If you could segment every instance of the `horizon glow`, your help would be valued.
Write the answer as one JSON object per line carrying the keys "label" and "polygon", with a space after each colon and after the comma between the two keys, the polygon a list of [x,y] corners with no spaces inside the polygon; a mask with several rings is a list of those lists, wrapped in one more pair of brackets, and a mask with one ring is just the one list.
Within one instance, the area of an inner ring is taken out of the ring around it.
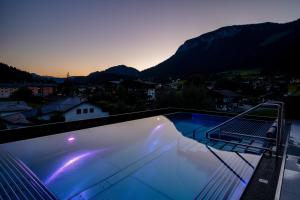
{"label": "horizon glow", "polygon": [[224,26],[254,23],[260,23],[268,21],[281,23],[299,19],[300,1],[294,0],[260,0],[246,1],[230,0],[226,1],[220,0],[155,0],[151,1],[141,0],[122,0],[102,1],[92,0],[86,1],[76,0],[46,1],[32,0],[25,1],[9,0],[0,0],[1,11],[0,16],[1,33],[0,42],[0,62],[34,73],[59,77],[65,77],[68,72],[73,76],[86,75],[95,71],[101,71],[110,67],[122,64],[142,70],[156,65],[168,58],[176,52],[177,48],[187,40]]}

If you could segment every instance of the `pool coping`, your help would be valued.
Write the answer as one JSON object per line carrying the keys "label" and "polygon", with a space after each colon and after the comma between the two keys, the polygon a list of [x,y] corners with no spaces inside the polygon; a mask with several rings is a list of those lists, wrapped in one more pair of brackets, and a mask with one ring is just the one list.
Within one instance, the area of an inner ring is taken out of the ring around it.
{"label": "pool coping", "polygon": [[106,125],[128,121],[150,117],[154,116],[174,113],[181,112],[197,113],[206,114],[212,114],[224,116],[234,116],[236,113],[229,113],[210,111],[189,109],[177,108],[163,108],[161,109],[157,109],[123,114],[113,115],[106,117],[91,119],[77,121],[63,122],[52,123],[20,128],[14,129],[1,130],[0,133],[1,137],[0,138],[0,144],[10,142],[44,136],[57,134],[61,133],[89,128]]}
{"label": "pool coping", "polygon": [[[228,117],[237,115],[237,113],[233,113],[213,111],[201,110],[192,109],[176,108],[170,107],[168,108],[163,108],[159,109],[136,112],[113,115],[106,117],[90,119],[77,121],[63,122],[51,123],[13,129],[0,130],[0,144],[10,142],[44,136],[51,135],[77,130],[112,124],[117,123],[139,119],[160,115],[170,114],[179,112],[194,113],[213,115],[222,116],[228,116]],[[260,117],[260,119],[270,119],[265,117]]]}

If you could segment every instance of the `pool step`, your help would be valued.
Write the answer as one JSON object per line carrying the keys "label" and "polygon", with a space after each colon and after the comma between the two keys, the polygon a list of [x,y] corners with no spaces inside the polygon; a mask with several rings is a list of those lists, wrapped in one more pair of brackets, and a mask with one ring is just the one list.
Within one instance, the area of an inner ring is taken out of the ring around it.
{"label": "pool step", "polygon": [[[252,147],[248,147],[245,152],[248,153],[260,153],[264,150],[258,148]],[[260,140],[254,140],[252,144],[251,145],[258,147],[262,147],[262,149],[265,145],[265,142],[264,142]]]}
{"label": "pool step", "polygon": [[52,200],[57,199],[30,170],[22,163],[7,152],[0,148],[0,199],[16,199],[41,200],[39,199],[46,200]]}
{"label": "pool step", "polygon": [[[226,141],[207,140],[196,140],[199,142],[215,148],[218,149],[228,151],[233,151],[241,153],[252,153],[259,154],[263,152],[265,150],[255,147],[265,147],[266,145],[265,141],[263,141],[259,139],[251,139],[245,138],[247,139],[243,139],[239,142],[240,144],[241,145],[237,144],[229,143],[232,141],[224,142]],[[254,147],[242,145],[242,144],[251,145],[255,146]],[[233,141],[231,142],[235,142],[237,141]]]}
{"label": "pool step", "polygon": [[76,200],[82,200],[84,196],[85,199],[90,199],[101,196],[106,190],[108,190],[116,184],[125,179],[129,177],[137,171],[145,166],[162,155],[163,154],[167,152],[173,147],[177,145],[177,144],[178,143],[174,142],[166,146],[162,146],[139,159],[138,159],[125,167],[124,167],[120,169],[114,173],[106,177],[97,183],[90,187],[85,189],[69,198],[69,199]]}
{"label": "pool step", "polygon": [[[235,136],[233,137],[228,137],[228,142],[224,141],[217,141],[212,139],[202,138],[196,138],[195,140],[199,142],[215,148],[218,149],[228,151],[233,151],[241,153],[251,153],[260,154],[264,152],[264,150],[256,147],[264,147],[268,146],[268,144],[260,139],[253,139],[253,138],[238,136],[240,137]],[[240,143],[241,145],[235,144],[230,143],[231,141],[236,143],[236,142]],[[255,146],[253,147],[243,145],[242,144],[251,145]]]}
{"label": "pool step", "polygon": [[240,155],[233,156],[227,157],[223,157],[216,151],[212,148],[208,147],[208,149],[219,161],[223,163],[226,167],[218,169],[210,179],[207,184],[197,195],[194,199],[229,199],[233,195],[230,191],[230,188],[237,188],[240,184],[244,184],[248,181],[244,177],[248,169],[253,169],[253,166],[247,160],[245,164],[245,159],[240,157]]}

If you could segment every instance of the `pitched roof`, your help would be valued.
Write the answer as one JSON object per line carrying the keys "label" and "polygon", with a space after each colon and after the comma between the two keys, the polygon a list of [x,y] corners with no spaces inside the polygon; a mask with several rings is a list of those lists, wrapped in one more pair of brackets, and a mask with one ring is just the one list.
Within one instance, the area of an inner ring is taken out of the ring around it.
{"label": "pitched roof", "polygon": [[78,97],[69,97],[71,98],[67,98],[45,105],[41,107],[41,113],[44,114],[55,112],[65,112],[76,106],[77,106],[85,102],[85,101]]}
{"label": "pitched roof", "polygon": [[240,95],[230,90],[213,90],[213,92],[220,94],[223,96],[228,97],[236,97]]}
{"label": "pitched roof", "polygon": [[39,111],[38,109],[32,109],[28,110],[21,112],[26,118],[31,118],[37,116]]}
{"label": "pitched roof", "polygon": [[25,125],[26,124],[30,124],[30,123],[23,114],[19,113],[14,113],[12,114],[6,115],[1,117],[2,120],[8,123],[13,124],[21,124]]}
{"label": "pitched roof", "polygon": [[119,84],[123,81],[121,80],[119,81],[107,81],[110,83],[118,85]]}
{"label": "pitched roof", "polygon": [[31,107],[26,104],[26,102],[22,101],[7,101],[3,102],[0,102],[0,112],[8,112],[23,111],[32,109]]}
{"label": "pitched roof", "polygon": [[126,87],[139,88],[156,88],[154,87],[158,84],[151,82],[139,80],[125,80],[120,83]]}
{"label": "pitched roof", "polygon": [[0,88],[13,88],[28,87],[56,87],[56,85],[55,84],[43,83],[0,83]]}

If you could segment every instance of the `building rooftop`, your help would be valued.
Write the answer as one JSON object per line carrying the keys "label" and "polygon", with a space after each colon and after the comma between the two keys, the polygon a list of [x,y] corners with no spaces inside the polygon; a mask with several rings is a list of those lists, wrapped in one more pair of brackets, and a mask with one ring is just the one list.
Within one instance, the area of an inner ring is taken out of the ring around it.
{"label": "building rooftop", "polygon": [[237,97],[240,95],[230,90],[214,90],[212,91],[223,96],[228,97]]}
{"label": "building rooftop", "polygon": [[41,107],[41,113],[44,114],[56,112],[65,112],[70,109],[74,108],[74,107],[79,105],[85,102],[86,101],[79,97],[71,97],[67,98],[64,98],[60,100],[47,104]]}
{"label": "building rooftop", "polygon": [[3,102],[4,101],[0,102],[0,113],[5,112],[12,112],[21,111],[30,110],[31,108],[32,107],[28,106],[26,102],[22,101],[5,101]]}
{"label": "building rooftop", "polygon": [[0,88],[13,88],[28,87],[53,87],[57,86],[55,84],[43,83],[0,83]]}
{"label": "building rooftop", "polygon": [[9,114],[1,117],[0,118],[3,120],[7,123],[11,124],[20,125],[27,125],[31,124],[22,113],[11,113],[13,114]]}

